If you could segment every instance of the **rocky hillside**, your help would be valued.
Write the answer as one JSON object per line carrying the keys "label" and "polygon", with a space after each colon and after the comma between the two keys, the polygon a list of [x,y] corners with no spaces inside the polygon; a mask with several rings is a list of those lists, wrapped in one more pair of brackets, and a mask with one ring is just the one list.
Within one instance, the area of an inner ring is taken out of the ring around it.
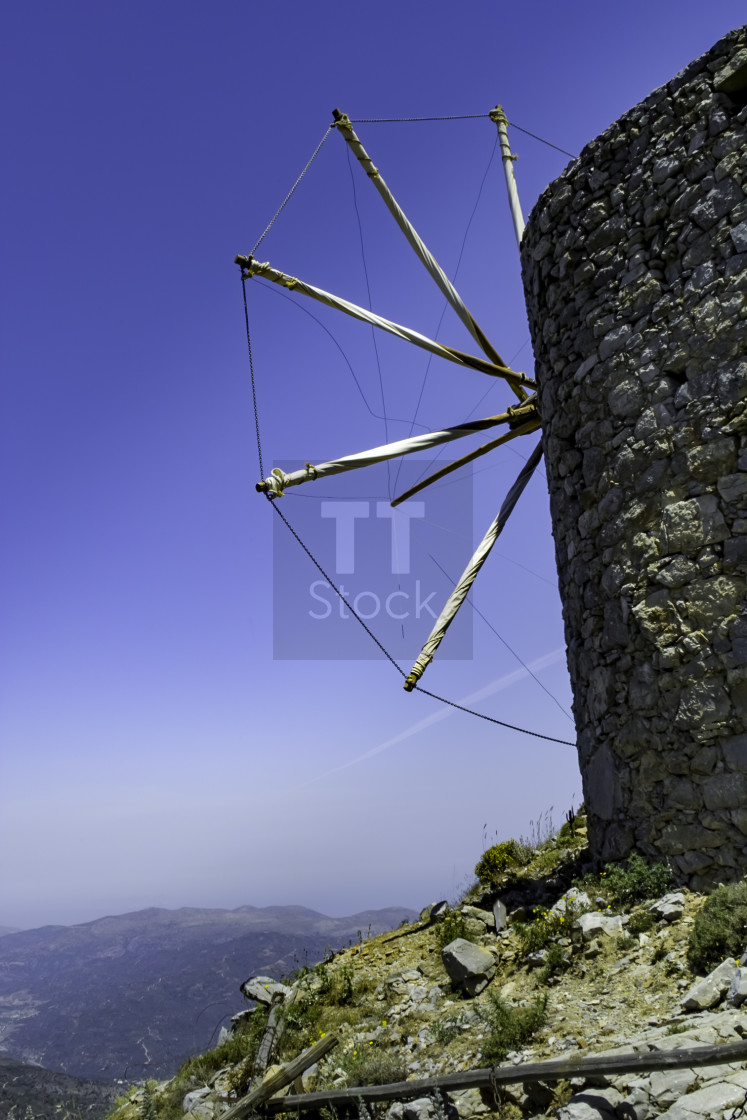
{"label": "rocky hillside", "polygon": [[99,1120],[112,1105],[121,1089],[105,1083],[86,1080],[55,1072],[0,1056],[0,1119],[5,1120],[26,1120],[30,1112],[36,1120]]}
{"label": "rocky hillside", "polygon": [[252,970],[278,974],[321,959],[326,951],[392,927],[415,913],[398,907],[335,919],[300,906],[258,907],[245,906],[234,910],[186,908],[178,910],[152,909],[101,919],[77,926],[51,926],[8,934],[0,939],[0,1052],[17,1060],[80,1077],[108,1081],[171,1076],[188,1055],[209,1045],[221,1022],[236,1010],[240,983]]}
{"label": "rocky hillside", "polygon": [[[419,921],[344,949],[323,964],[292,977],[281,989],[262,978],[245,986],[258,1000],[254,1011],[241,1013],[217,1048],[190,1060],[173,1080],[137,1089],[115,1114],[116,1120],[165,1119],[214,1120],[263,1078],[257,1053],[268,1022],[268,1002],[282,998],[271,1061],[285,1063],[322,1037],[335,1035],[339,1045],[294,1083],[292,1093],[419,1079],[496,1064],[520,1064],[574,1055],[677,1049],[738,1040],[747,1034],[747,1016],[740,1006],[747,993],[737,962],[747,942],[747,883],[706,897],[669,888],[667,868],[648,868],[639,860],[596,874],[585,864],[585,827],[578,821],[534,851],[513,842],[493,848],[478,865],[482,878],[459,905],[426,907]],[[451,1093],[445,1103],[432,1095],[376,1107],[391,1120],[443,1120],[444,1116],[508,1118],[554,1116],[567,1120],[605,1118],[689,1120],[738,1116],[747,1096],[747,1067],[722,1064],[664,1072],[507,1086],[496,1094],[474,1088]]]}

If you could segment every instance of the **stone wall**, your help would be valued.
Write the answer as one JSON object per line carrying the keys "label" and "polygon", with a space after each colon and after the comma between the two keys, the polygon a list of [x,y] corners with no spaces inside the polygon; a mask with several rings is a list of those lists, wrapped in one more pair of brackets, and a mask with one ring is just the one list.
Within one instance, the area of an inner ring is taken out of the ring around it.
{"label": "stone wall", "polygon": [[702,888],[747,870],[747,218],[747,30],[746,26],[732,33],[596,138],[541,196],[530,217],[522,245],[525,288],[536,361],[553,526],[583,780],[593,851],[599,859],[619,858],[634,848],[671,861],[681,880]]}

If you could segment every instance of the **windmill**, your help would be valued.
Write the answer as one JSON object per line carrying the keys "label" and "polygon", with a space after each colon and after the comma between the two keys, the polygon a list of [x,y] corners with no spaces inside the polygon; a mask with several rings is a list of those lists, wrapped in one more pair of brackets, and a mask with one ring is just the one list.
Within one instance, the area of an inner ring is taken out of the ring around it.
{"label": "windmill", "polygon": [[[535,433],[540,427],[535,380],[507,366],[403,211],[354,130],[350,118],[336,109],[332,126],[347,143],[415,253],[483,353],[481,357],[444,344],[273,267],[269,262],[260,262],[251,255],[238,255],[234,262],[240,266],[242,281],[258,276],[325,305],[456,364],[504,381],[514,395],[514,403],[506,406],[501,413],[375,447],[364,451],[287,472],[277,467],[255,487],[271,501],[279,499],[288,488],[431,449],[484,430],[501,429],[501,434],[432,474],[390,500],[394,508],[428,486],[509,441]],[[538,442],[509,490],[498,512],[445,603],[405,682],[405,691],[413,691],[433,657],[541,459],[542,451]],[[524,224],[513,171],[513,160],[507,133],[507,119],[500,105],[488,114],[497,127],[511,213],[518,244],[521,240]]]}

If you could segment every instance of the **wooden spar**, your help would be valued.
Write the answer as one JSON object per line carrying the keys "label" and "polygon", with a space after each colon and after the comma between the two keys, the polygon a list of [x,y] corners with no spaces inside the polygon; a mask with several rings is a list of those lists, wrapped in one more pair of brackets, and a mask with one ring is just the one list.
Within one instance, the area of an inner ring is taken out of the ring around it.
{"label": "wooden spar", "polygon": [[501,506],[500,510],[468,564],[453,591],[447,600],[407,678],[404,687],[405,691],[411,692],[431,661],[442,640],[495,544],[518,500],[529,481],[542,455],[541,441],[534,449],[508,493]]}
{"label": "wooden spar", "polygon": [[[432,448],[505,423],[516,425],[525,414],[535,414],[534,407],[521,405],[509,410],[505,413],[475,421],[469,421],[451,428],[397,441],[368,450],[318,464],[307,464],[305,468],[287,474],[279,468],[275,468],[270,476],[256,484],[256,491],[268,493],[271,498],[281,495],[285,489],[313,480],[357,469]],[[393,504],[399,504],[403,499],[399,499]],[[495,445],[489,444],[486,449]]]}
{"label": "wooden spar", "polygon": [[[333,113],[334,123],[360,163],[409,243],[451,306],[490,361],[499,366],[505,366],[505,363],[467,308],[455,287],[441,268],[403,211],[355,132],[348,116],[335,109]],[[526,393],[517,386],[512,386],[520,399],[524,399]]]}
{"label": "wooden spar", "polygon": [[[555,1059],[543,1062],[475,1069],[435,1077],[376,1086],[365,1086],[290,1096],[266,1102],[265,1111],[272,1113],[311,1109],[317,1110],[325,1106],[361,1100],[368,1102],[412,1099],[440,1091],[450,1092],[471,1088],[491,1089],[510,1084],[543,1082],[602,1075],[613,1076],[624,1073],[641,1073],[747,1061],[747,1040],[735,1043],[687,1048],[677,1050],[590,1056]],[[229,1120],[231,1113],[226,1113],[220,1120]]]}
{"label": "wooden spar", "polygon": [[290,1084],[302,1073],[336,1046],[339,1040],[334,1035],[328,1035],[302,1053],[295,1059],[288,1063],[221,1115],[221,1120],[237,1120],[252,1111],[278,1091]]}
{"label": "wooden spar", "polygon": [[514,383],[536,389],[534,380],[521,373],[439,343],[415,331],[388,320],[350,302],[271,267],[269,262],[257,262],[252,257],[239,255],[234,260],[242,268],[242,279],[260,275],[290,290],[296,291],[362,321],[378,327],[437,355],[456,363]]}
{"label": "wooden spar", "polygon": [[269,1064],[271,1052],[280,1040],[284,1031],[285,1022],[281,1014],[281,1009],[284,999],[282,994],[276,993],[273,999],[265,1029],[258,1050],[254,1065],[254,1074],[262,1077]]}
{"label": "wooden spar", "polygon": [[497,126],[509,202],[517,243],[520,246],[525,226],[513,169],[513,163],[517,157],[512,154],[507,132],[508,121],[502,108],[499,104],[490,113],[490,117]]}
{"label": "wooden spar", "polygon": [[499,446],[519,436],[530,434],[540,427],[539,418],[527,421],[499,437],[481,446],[459,459],[447,464],[438,471],[422,480],[405,492],[391,501],[391,506],[396,507],[404,502],[426,487],[434,483],[450,473],[471,462]]}

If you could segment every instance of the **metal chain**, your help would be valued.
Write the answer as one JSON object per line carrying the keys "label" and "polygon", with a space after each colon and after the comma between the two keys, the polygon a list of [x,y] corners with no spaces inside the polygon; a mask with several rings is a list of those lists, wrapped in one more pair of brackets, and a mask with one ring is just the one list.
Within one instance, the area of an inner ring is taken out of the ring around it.
{"label": "metal chain", "polygon": [[[318,561],[279,508],[276,500],[271,500],[268,495],[265,495],[275,511],[329,585],[371,638],[386,658],[404,679],[406,674],[361,617],[344,597],[342,593]],[[563,745],[576,746],[574,742],[564,740],[523,728],[473,710],[418,686],[414,690],[465,713],[472,715],[499,726]]]}
{"label": "metal chain", "polygon": [[327,129],[312,155],[298,177],[278,209],[254,246],[249,255],[253,255],[272,227],[282,211],[294,193],[320,151],[333,127],[331,124]]}
{"label": "metal chain", "polygon": [[276,500],[271,500],[268,494],[264,495],[271,501],[272,507],[330,586],[340,599],[346,606],[385,656],[391,663],[402,677],[406,677],[405,673],[367,625],[363,619],[345,598],[342,593],[317,560],[279,508]]}
{"label": "metal chain", "polygon": [[260,480],[265,477],[264,473],[258,408],[255,376],[252,353],[249,323],[247,298],[246,289],[246,280],[242,277],[242,283],[246,330],[253,402],[260,474]]}
{"label": "metal chain", "polygon": [[497,719],[486,714],[475,711],[423,688],[418,685],[412,691],[416,693],[420,692],[454,708],[500,726],[552,742],[575,747],[576,743],[535,732]]}

